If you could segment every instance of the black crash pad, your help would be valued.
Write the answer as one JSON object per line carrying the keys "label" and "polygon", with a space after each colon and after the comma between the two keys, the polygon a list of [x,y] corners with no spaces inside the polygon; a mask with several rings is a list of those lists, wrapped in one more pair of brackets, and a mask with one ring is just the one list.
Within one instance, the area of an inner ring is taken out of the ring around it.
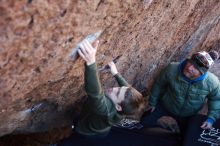
{"label": "black crash pad", "polygon": [[59,146],[180,146],[180,144],[179,135],[176,134],[160,128],[151,128],[139,130],[134,130],[118,128],[119,127],[113,127],[107,137],[96,139],[89,139],[76,134],[71,135],[70,137],[61,141],[58,145]]}

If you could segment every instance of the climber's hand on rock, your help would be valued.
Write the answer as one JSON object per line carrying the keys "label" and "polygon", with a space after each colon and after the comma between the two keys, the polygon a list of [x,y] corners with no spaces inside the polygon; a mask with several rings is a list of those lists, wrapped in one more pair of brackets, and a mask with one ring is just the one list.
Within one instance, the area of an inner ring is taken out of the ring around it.
{"label": "climber's hand on rock", "polygon": [[118,72],[117,68],[114,62],[112,61],[108,63],[109,69],[110,67],[110,73],[111,71],[112,75],[116,75]]}
{"label": "climber's hand on rock", "polygon": [[87,65],[91,65],[91,64],[95,63],[96,59],[95,57],[97,50],[99,42],[98,40],[96,41],[92,44],[91,44],[86,40],[84,41],[79,45],[80,47],[80,49],[78,51],[79,55],[84,59],[82,60],[85,60]]}

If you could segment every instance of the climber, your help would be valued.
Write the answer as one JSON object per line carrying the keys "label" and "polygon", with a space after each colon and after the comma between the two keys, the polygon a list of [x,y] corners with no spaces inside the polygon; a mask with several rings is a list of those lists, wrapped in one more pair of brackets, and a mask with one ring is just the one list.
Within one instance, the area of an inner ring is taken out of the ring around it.
{"label": "climber", "polygon": [[93,137],[98,138],[106,136],[109,132],[111,128],[111,126],[119,122],[123,118],[128,116],[130,117],[138,115],[144,112],[145,107],[146,107],[143,96],[137,90],[130,86],[118,72],[114,62],[108,63],[110,69],[109,69],[112,74],[116,79],[120,86],[121,87],[116,87],[108,89],[104,93],[101,87],[97,71],[96,61],[96,57],[95,57],[99,41],[97,41],[92,45],[86,40],[80,45],[80,49],[78,51],[79,54],[86,63],[85,68],[85,88],[88,98],[86,103],[82,109],[81,115],[76,125],[75,130],[78,134],[87,137]]}
{"label": "climber", "polygon": [[170,116],[174,118],[177,122],[181,132],[183,135],[186,131],[189,120],[197,114],[203,106],[207,99],[208,107],[208,112],[207,119],[199,126],[203,129],[208,129],[212,128],[213,123],[218,119],[220,110],[220,84],[218,78],[212,73],[208,71],[213,64],[219,57],[218,53],[215,51],[211,51],[208,53],[204,51],[194,53],[190,59],[185,59],[182,63],[173,62],[168,65],[160,74],[154,83],[152,87],[147,110],[151,113],[142,117],[142,124],[146,126],[151,127],[158,126],[157,121],[160,117],[165,116]]}

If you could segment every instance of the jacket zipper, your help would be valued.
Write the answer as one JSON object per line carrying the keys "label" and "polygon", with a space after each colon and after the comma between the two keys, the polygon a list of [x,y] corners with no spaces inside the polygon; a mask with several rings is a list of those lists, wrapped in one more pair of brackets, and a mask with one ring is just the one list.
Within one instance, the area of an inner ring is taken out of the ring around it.
{"label": "jacket zipper", "polygon": [[187,101],[188,101],[189,89],[191,85],[190,82],[187,88],[187,91],[184,98],[184,102],[180,110],[180,112],[181,114],[183,110]]}

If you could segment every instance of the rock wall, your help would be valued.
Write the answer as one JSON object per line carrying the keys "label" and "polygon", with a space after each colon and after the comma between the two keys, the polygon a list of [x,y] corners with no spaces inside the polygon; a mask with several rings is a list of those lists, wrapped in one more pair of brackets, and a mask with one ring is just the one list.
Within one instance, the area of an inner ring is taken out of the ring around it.
{"label": "rock wall", "polygon": [[[71,124],[74,115],[80,110],[80,106],[84,95],[83,82],[84,63],[80,58],[73,63],[69,58],[72,47],[73,49],[79,41],[89,34],[102,30],[103,32],[100,38],[100,46],[97,55],[97,63],[100,68],[115,57],[120,56],[117,65],[120,72],[130,83],[140,91],[147,94],[150,87],[155,76],[162,67],[171,61],[176,60],[181,60],[197,50],[208,50],[215,49],[220,53],[220,0],[128,0],[124,1],[120,0],[64,0],[21,0],[17,1],[11,0],[0,0],[0,114],[0,136],[12,133],[23,133],[42,132],[50,130],[54,128],[64,127]],[[104,72],[100,72],[101,79],[104,88],[117,85],[108,73]]]}

